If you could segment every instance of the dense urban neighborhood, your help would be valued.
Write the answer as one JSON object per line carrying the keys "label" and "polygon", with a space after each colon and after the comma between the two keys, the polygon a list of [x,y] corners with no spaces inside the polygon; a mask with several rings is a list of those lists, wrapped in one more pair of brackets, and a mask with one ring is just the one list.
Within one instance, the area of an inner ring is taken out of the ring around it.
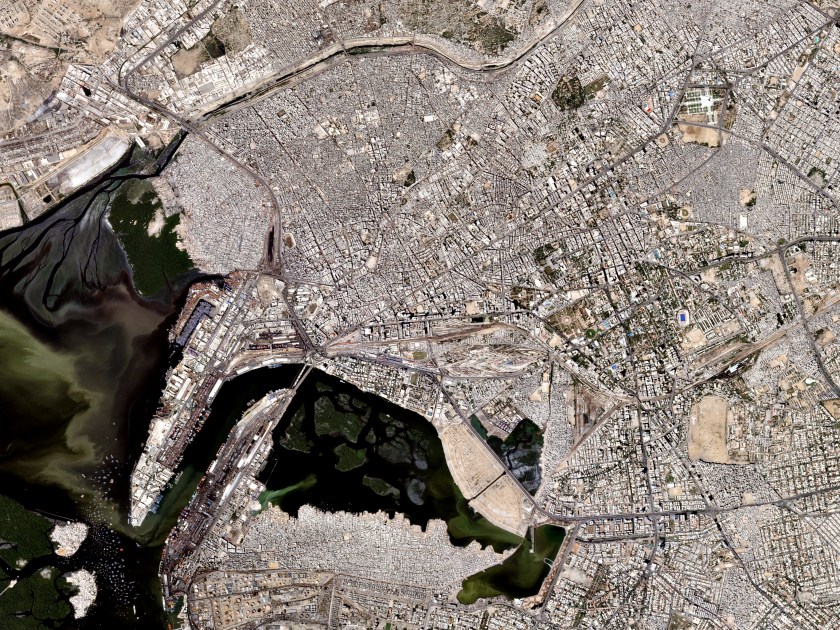
{"label": "dense urban neighborhood", "polygon": [[[154,240],[172,220],[177,246],[199,271],[168,334],[174,357],[130,481],[129,525],[139,529],[179,485],[186,453],[207,427],[221,392],[252,372],[294,370],[294,376],[243,407],[166,539],[160,569],[164,606],[183,628],[372,628],[393,629],[740,628],[815,629],[840,627],[840,156],[840,9],[830,2],[775,0],[750,2],[571,0],[302,0],[142,0],[105,14],[93,0],[0,1],[0,187],[0,230],[28,225],[127,158],[178,149],[160,173],[146,179],[156,218],[138,230]],[[288,453],[314,454],[319,439],[328,443],[342,474],[385,459],[411,478],[404,485],[366,471],[362,488],[379,510],[317,499],[314,475],[279,489],[269,481]],[[433,441],[406,420],[355,420],[334,410],[309,429],[291,412],[305,382],[318,374],[375,396],[432,428]],[[422,520],[398,506],[410,505],[439,506],[440,514]],[[125,243],[135,276],[142,264]],[[435,447],[444,458],[430,475]]]}

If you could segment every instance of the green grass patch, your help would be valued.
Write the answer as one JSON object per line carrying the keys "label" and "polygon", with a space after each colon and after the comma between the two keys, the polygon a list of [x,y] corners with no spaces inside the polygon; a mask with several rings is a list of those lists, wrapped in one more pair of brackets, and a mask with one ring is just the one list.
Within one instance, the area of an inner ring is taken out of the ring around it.
{"label": "green grass patch", "polygon": [[488,436],[487,430],[480,421],[477,416],[473,415],[470,418],[470,424],[482,438],[486,440]]}
{"label": "green grass patch", "polygon": [[556,106],[561,110],[569,110],[578,108],[585,102],[586,94],[584,89],[578,77],[563,77],[552,92],[551,97]]}

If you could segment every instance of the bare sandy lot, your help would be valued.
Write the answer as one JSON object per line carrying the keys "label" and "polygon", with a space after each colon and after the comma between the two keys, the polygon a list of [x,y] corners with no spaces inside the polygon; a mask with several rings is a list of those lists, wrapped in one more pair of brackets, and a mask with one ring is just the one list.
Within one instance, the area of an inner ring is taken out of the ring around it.
{"label": "bare sandy lot", "polygon": [[729,405],[724,398],[714,395],[709,395],[704,397],[692,407],[689,423],[688,440],[688,453],[690,461],[696,461],[700,460],[711,463],[728,463],[726,440],[726,429],[730,414]]}
{"label": "bare sandy lot", "polygon": [[686,329],[685,338],[682,344],[682,348],[687,351],[692,351],[701,348],[707,344],[707,340],[702,330],[697,327],[693,327]]}
{"label": "bare sandy lot", "polygon": [[93,178],[117,162],[129,147],[129,143],[120,137],[108,135],[102,141],[95,144],[90,148],[49,179],[48,183],[52,189],[58,188],[62,194],[68,194]]}
{"label": "bare sandy lot", "polygon": [[682,135],[681,141],[684,143],[694,143],[706,145],[710,147],[719,147],[720,141],[717,128],[702,127],[692,123],[706,123],[706,114],[689,114],[681,117],[678,123],[679,130]]}
{"label": "bare sandy lot", "polygon": [[739,189],[739,204],[742,206],[747,206],[756,200],[756,191],[749,189]]}
{"label": "bare sandy lot", "polygon": [[487,451],[486,447],[480,443],[477,437],[461,424],[447,426],[440,435],[444,449],[445,455],[454,479],[464,496],[469,500],[473,498],[485,489],[504,472],[502,466]]}
{"label": "bare sandy lot", "polygon": [[172,56],[171,61],[177,77],[181,78],[189,76],[195,73],[198,69],[201,63],[210,59],[204,48],[198,45],[192,48],[180,50]]}
{"label": "bare sandy lot", "polygon": [[801,295],[807,288],[809,283],[805,276],[810,266],[810,262],[809,257],[805,254],[800,252],[794,255],[792,260],[788,262],[791,273],[791,277],[794,288],[797,293]]}
{"label": "bare sandy lot", "polygon": [[525,535],[528,526],[523,509],[523,498],[520,488],[506,475],[501,477],[477,497],[470,502],[470,506],[494,524],[503,529],[521,536]]}
{"label": "bare sandy lot", "polygon": [[527,525],[523,508],[522,491],[504,472],[503,467],[487,450],[478,437],[461,424],[455,424],[445,427],[440,434],[446,459],[454,480],[463,494],[470,502],[471,506],[496,526],[519,535],[524,535]]}
{"label": "bare sandy lot", "polygon": [[836,420],[840,421],[840,399],[832,399],[830,400],[826,400],[821,403],[829,414]]}

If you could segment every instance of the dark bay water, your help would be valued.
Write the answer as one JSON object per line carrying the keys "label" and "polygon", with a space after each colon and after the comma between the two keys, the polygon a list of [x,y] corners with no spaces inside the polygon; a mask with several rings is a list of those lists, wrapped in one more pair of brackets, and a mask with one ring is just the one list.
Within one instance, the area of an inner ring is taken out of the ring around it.
{"label": "dark bay water", "polygon": [[[96,573],[100,591],[97,604],[83,621],[65,620],[63,628],[165,627],[156,575],[161,549],[136,546],[126,523],[128,476],[140,449],[161,390],[170,355],[166,332],[178,313],[189,277],[159,293],[154,301],[140,298],[134,291],[127,259],[107,222],[108,207],[116,192],[127,182],[152,176],[165,166],[177,144],[158,157],[134,149],[109,172],[28,225],[0,234],[0,447],[0,492],[20,501],[27,508],[66,519],[89,522],[92,533],[77,554],[68,559],[55,558],[52,564],[63,571],[86,568]],[[23,622],[14,618],[2,618],[0,628],[13,628]]]}
{"label": "dark bay water", "polygon": [[[273,434],[274,448],[259,479],[268,487],[261,497],[263,509],[271,502],[293,516],[305,504],[327,511],[403,513],[412,523],[425,527],[432,518],[446,521],[451,542],[462,547],[475,540],[498,551],[517,548],[508,560],[466,580],[460,598],[467,604],[480,598],[500,596],[521,597],[537,593],[562,542],[565,530],[550,526],[538,528],[524,540],[497,527],[471,509],[457,487],[446,464],[442,445],[433,426],[420,416],[315,369],[302,384]],[[298,365],[253,370],[223,384],[204,428],[187,449],[178,482],[166,493],[158,513],[149,516],[141,531],[153,542],[168,532],[229,432],[249,404],[273,390],[291,385],[299,371]],[[510,443],[515,447],[524,440],[520,437]]]}
{"label": "dark bay water", "polygon": [[447,521],[450,538],[454,544],[465,545],[474,540],[500,551],[518,545],[520,538],[496,527],[470,508],[451,476],[436,430],[426,419],[352,385],[314,370],[302,385],[274,434],[274,450],[261,478],[268,490],[262,499],[278,504],[285,512],[296,515],[300,507],[307,504],[329,511],[403,513],[412,523],[424,526],[433,518]]}
{"label": "dark bay water", "polygon": [[[127,525],[129,475],[142,448],[168,369],[178,358],[166,336],[184,301],[185,290],[198,273],[170,277],[171,267],[162,268],[165,287],[149,300],[135,292],[130,264],[107,220],[109,207],[124,186],[158,174],[173,154],[177,144],[158,157],[133,149],[113,170],[29,225],[0,235],[0,492],[45,515],[89,523],[92,533],[73,558],[48,557],[40,561],[64,572],[85,567],[96,574],[99,591],[97,602],[84,620],[64,619],[60,628],[165,628],[168,620],[161,606],[161,590],[157,575],[163,541],[234,423],[252,401],[293,381],[298,367],[264,368],[240,376],[222,386],[205,427],[186,451],[181,473],[153,515],[137,530]],[[276,449],[261,477],[269,488],[263,498],[294,514],[305,502],[326,510],[401,512],[420,526],[435,518],[446,520],[453,544],[466,544],[474,539],[500,550],[518,545],[520,539],[493,526],[469,508],[450,476],[436,432],[425,419],[325,374],[313,372],[303,385],[274,434]],[[4,616],[0,605],[0,628],[14,629],[19,622]],[[525,588],[513,579],[512,596]],[[491,576],[496,589],[503,582],[495,571]]]}

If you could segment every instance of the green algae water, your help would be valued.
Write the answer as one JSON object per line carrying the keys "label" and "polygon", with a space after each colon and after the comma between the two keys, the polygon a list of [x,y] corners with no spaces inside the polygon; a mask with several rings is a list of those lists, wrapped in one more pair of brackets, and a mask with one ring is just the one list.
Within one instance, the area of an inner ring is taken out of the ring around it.
{"label": "green algae water", "polygon": [[269,504],[278,505],[285,495],[297,491],[306,491],[318,482],[315,474],[308,474],[305,478],[298,482],[287,487],[274,490],[269,490],[262,493],[260,497],[260,502],[261,510],[266,509]]}
{"label": "green algae water", "polygon": [[[100,396],[81,385],[81,379],[74,357],[68,353],[57,351],[35,338],[26,328],[4,311],[0,311],[0,361],[3,365],[0,392],[6,418],[28,418],[26,423],[7,423],[0,438],[0,465],[7,461],[18,461],[28,455],[35,457],[30,464],[33,469],[48,466],[53,468],[94,461],[95,446],[79,429],[92,407],[98,404]],[[41,449],[49,450],[49,458],[38,455]],[[55,443],[65,443],[61,450],[54,448]]]}
{"label": "green algae water", "polygon": [[473,604],[479,599],[504,595],[510,597],[525,597],[537,594],[550,569],[550,563],[554,561],[565,536],[565,529],[555,526],[545,525],[535,529],[532,541],[530,533],[515,552],[502,563],[491,567],[464,580],[462,588],[457,597],[462,604]]}

